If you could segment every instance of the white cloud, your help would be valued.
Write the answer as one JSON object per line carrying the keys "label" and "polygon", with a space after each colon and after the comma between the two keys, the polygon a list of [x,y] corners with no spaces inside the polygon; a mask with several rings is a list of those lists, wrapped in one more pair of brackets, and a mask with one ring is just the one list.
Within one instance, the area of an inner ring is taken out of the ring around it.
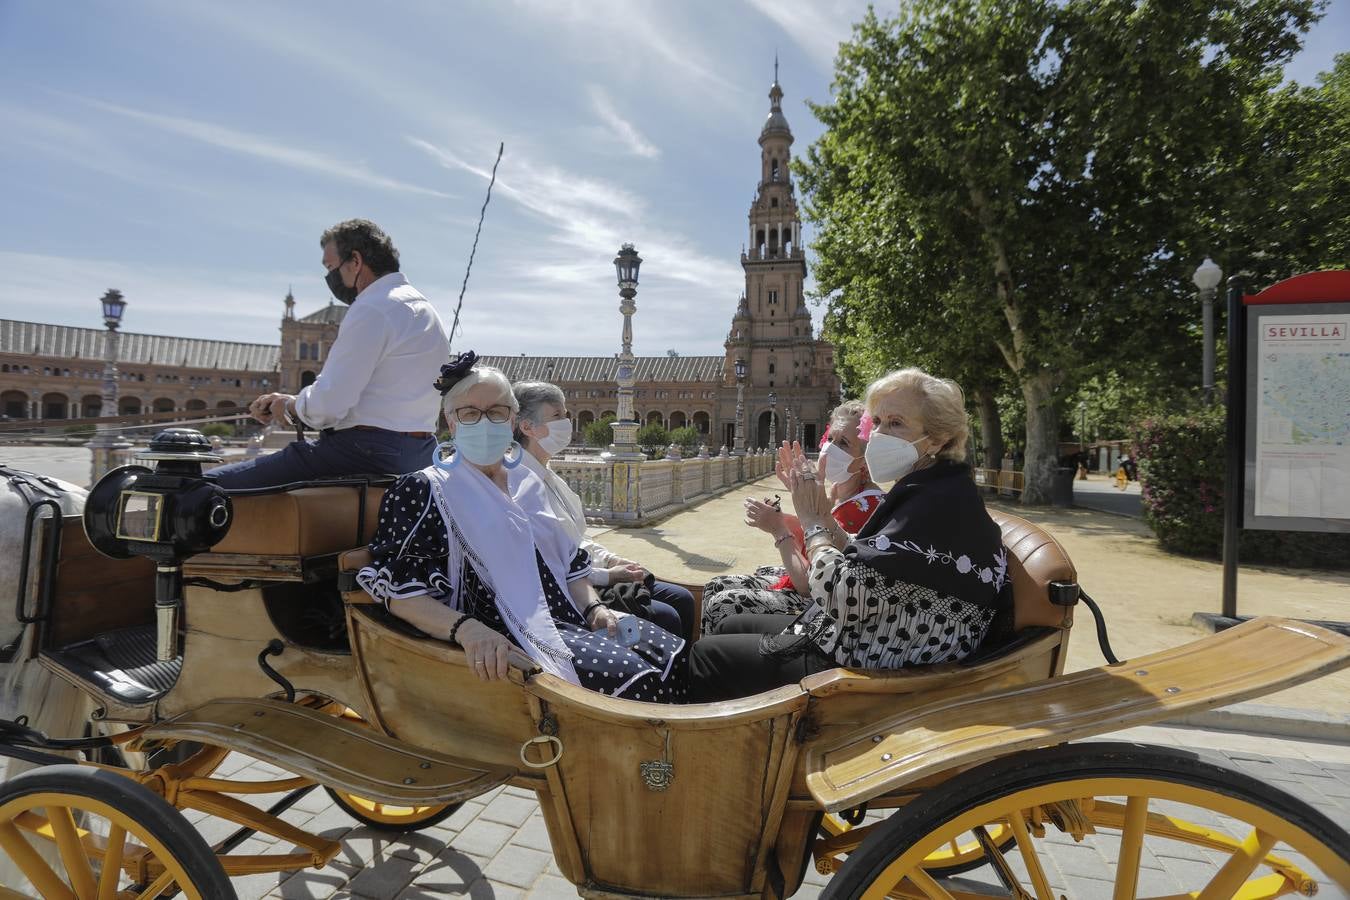
{"label": "white cloud", "polygon": [[346,161],[314,151],[288,146],[260,136],[191,118],[153,113],[90,98],[76,98],[97,109],[149,125],[155,128],[212,146],[286,166],[364,185],[446,199],[451,196],[442,192],[380,175],[359,164]]}
{"label": "white cloud", "polygon": [[629,122],[620,115],[607,93],[599,85],[592,85],[589,92],[593,108],[602,121],[608,126],[615,137],[635,155],[651,159],[659,157],[661,150],[649,141]]}
{"label": "white cloud", "polygon": [[749,5],[778,25],[823,71],[831,72],[839,43],[849,39],[852,33],[852,23],[861,20],[869,4],[863,0],[830,0],[826,2],[783,2],[779,0],[747,0]]}

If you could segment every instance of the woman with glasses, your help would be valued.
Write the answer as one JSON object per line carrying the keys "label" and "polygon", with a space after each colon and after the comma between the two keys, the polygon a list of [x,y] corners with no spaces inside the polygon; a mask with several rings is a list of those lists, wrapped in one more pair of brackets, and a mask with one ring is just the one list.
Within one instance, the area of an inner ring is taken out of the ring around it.
{"label": "woman with glasses", "polygon": [[447,458],[439,446],[428,468],[399,478],[383,498],[376,535],[370,546],[373,562],[357,574],[359,584],[394,614],[428,634],[461,645],[475,674],[488,681],[507,677],[509,648],[518,646],[544,670],[580,686],[614,696],[656,703],[683,700],[686,640],[644,620],[613,611],[599,603],[588,580],[592,565],[587,553],[551,507],[544,482],[522,461],[525,451],[513,440],[518,404],[505,375],[499,369],[477,365],[471,351],[443,368],[437,383],[453,443]]}
{"label": "woman with glasses", "polygon": [[[515,438],[525,450],[524,463],[544,481],[552,509],[589,555],[592,563],[591,584],[597,588],[649,580],[651,574],[640,565],[613,553],[585,536],[586,522],[581,498],[562,478],[548,468],[548,461],[572,442],[572,423],[568,416],[563,391],[556,385],[545,382],[519,382],[512,388],[519,406]],[[691,591],[679,585],[652,580],[650,584],[651,603],[646,616],[665,630],[679,634],[687,640],[692,637],[695,604]]]}

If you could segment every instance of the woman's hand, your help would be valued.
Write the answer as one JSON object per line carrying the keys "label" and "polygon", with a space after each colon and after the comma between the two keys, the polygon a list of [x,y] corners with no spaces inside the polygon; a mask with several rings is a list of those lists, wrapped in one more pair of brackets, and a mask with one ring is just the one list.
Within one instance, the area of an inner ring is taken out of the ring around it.
{"label": "woman's hand", "polygon": [[617,565],[606,569],[609,579],[608,584],[640,582],[647,576],[646,570],[638,564],[629,562],[621,562]]}
{"label": "woman's hand", "polygon": [[808,527],[815,524],[828,524],[831,506],[825,490],[825,458],[823,453],[814,466],[804,457],[799,446],[795,445],[789,450],[786,445],[780,455],[780,462],[786,456],[791,462],[785,468],[784,477],[792,496],[795,511],[803,526]]}
{"label": "woman's hand", "polygon": [[586,617],[587,622],[592,631],[606,630],[608,635],[612,639],[617,639],[619,616],[608,607],[600,604],[591,608],[590,612]]}
{"label": "woman's hand", "polygon": [[785,531],[784,517],[780,509],[769,503],[749,497],[745,502],[745,523],[750,526],[761,530],[775,537]]}
{"label": "woman's hand", "polygon": [[471,619],[461,625],[455,635],[457,641],[463,648],[471,668],[478,677],[487,681],[507,679],[509,669],[508,657],[512,644],[502,635],[476,619]]}

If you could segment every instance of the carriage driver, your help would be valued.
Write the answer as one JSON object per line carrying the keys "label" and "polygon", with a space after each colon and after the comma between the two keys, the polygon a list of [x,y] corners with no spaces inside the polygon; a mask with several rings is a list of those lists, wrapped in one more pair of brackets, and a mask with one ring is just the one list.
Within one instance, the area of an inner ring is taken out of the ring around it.
{"label": "carriage driver", "polygon": [[350,304],[318,379],[294,395],[273,392],[261,395],[250,404],[250,412],[259,423],[288,425],[298,421],[320,433],[317,441],[296,440],[278,452],[215,469],[210,473],[223,488],[234,489],[269,487],[326,476],[381,473],[404,474],[427,466],[436,443],[434,434],[441,399],[431,382],[448,355],[448,333],[434,307],[400,274],[399,254],[387,234],[369,220],[354,219],[335,224],[320,236],[327,286],[338,300]]}

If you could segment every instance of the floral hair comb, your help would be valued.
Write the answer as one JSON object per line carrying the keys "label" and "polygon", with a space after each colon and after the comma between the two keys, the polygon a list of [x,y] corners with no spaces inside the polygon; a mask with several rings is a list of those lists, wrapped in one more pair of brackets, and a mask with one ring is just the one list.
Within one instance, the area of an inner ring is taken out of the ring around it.
{"label": "floral hair comb", "polygon": [[433,385],[443,396],[457,383],[465,377],[478,359],[474,351],[470,350],[459,354],[454,361],[441,366],[440,375]]}

